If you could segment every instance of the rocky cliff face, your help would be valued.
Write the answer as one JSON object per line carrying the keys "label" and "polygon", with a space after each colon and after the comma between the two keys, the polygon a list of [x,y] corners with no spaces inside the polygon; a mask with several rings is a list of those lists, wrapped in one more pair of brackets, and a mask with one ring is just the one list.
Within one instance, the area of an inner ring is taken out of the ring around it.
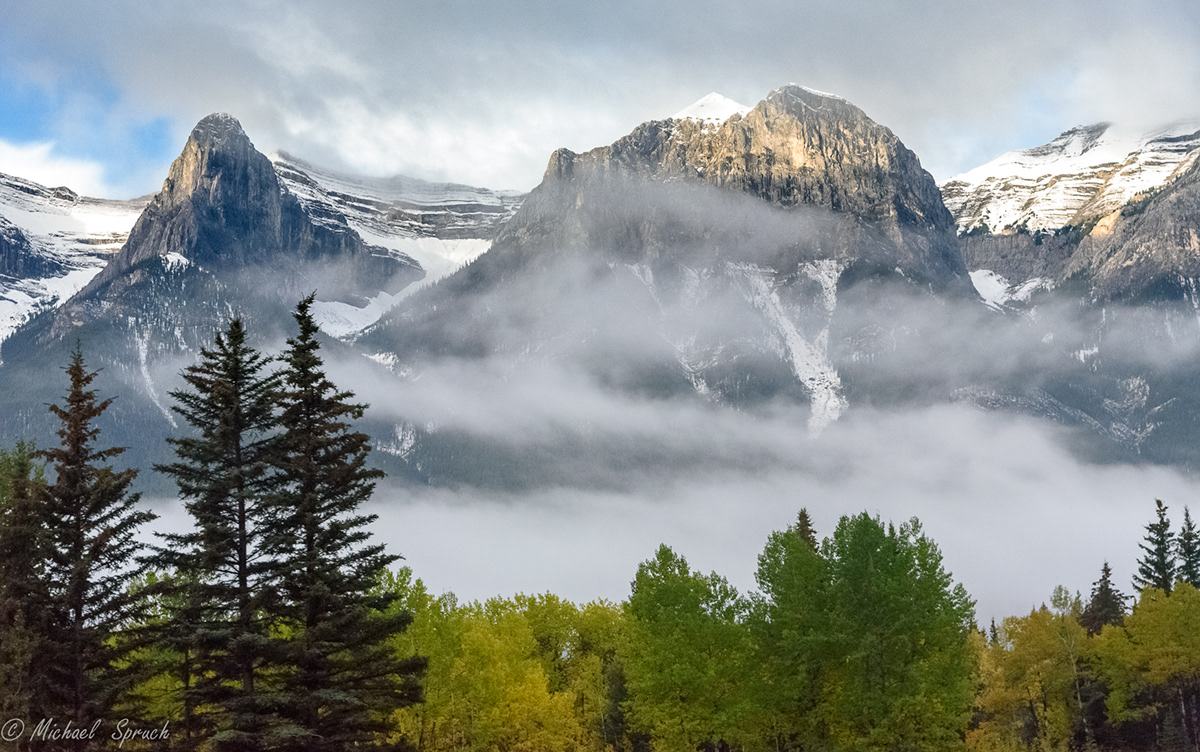
{"label": "rocky cliff face", "polygon": [[1184,301],[1194,308],[1200,301],[1200,162],[1196,162],[1186,171],[1157,191],[1130,202],[1098,223],[1081,243],[1063,270],[1063,278],[1078,277],[1088,283],[1095,298],[1104,301]]}
{"label": "rocky cliff face", "polygon": [[754,196],[776,207],[825,209],[847,220],[843,237],[833,238],[817,252],[820,257],[833,258],[848,266],[860,261],[898,271],[916,281],[939,290],[967,290],[966,274],[954,238],[954,223],[932,178],[892,132],[843,99],[790,84],[775,91],[743,116],[735,114],[721,124],[690,118],[647,122],[613,144],[580,155],[561,149],[552,155],[544,180],[506,231],[511,235],[523,232],[523,222],[558,213],[596,187],[616,180],[687,181]]}
{"label": "rocky cliff face", "polygon": [[20,229],[2,216],[0,216],[0,276],[12,278],[24,278],[32,276],[48,276],[61,268],[50,259],[35,253],[29,241]]}
{"label": "rocky cliff face", "polygon": [[[235,118],[219,113],[203,119],[192,132],[182,152],[171,167],[161,192],[153,199],[132,230],[123,249],[80,295],[81,299],[99,293],[140,264],[173,253],[203,268],[269,267],[293,287],[292,294],[308,285],[324,298],[354,297],[359,287],[376,286],[393,293],[422,276],[420,266],[411,258],[367,246],[344,222],[313,222],[294,195],[282,189],[271,161],[255,149]],[[318,272],[323,262],[334,262],[339,270],[333,277]]]}
{"label": "rocky cliff face", "polygon": [[680,117],[644,123],[616,143],[579,154],[561,148],[551,156],[544,178],[501,231],[489,252],[433,289],[415,295],[356,341],[361,348],[401,373],[419,373],[423,363],[447,357],[521,362],[533,358],[569,364],[614,389],[662,395],[691,394],[715,403],[754,405],[784,399],[810,406],[809,424],[818,430],[838,418],[849,406],[840,364],[894,346],[912,327],[881,307],[882,320],[842,315],[843,306],[871,306],[882,286],[895,285],[915,296],[975,301],[957,246],[953,223],[932,178],[894,134],[839,97],[788,84],[748,111],[711,94]]}

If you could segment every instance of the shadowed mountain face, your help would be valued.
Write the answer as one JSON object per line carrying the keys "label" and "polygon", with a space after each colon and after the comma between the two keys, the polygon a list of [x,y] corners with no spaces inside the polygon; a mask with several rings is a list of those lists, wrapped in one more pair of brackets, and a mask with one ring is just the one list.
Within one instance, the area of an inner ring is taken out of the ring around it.
{"label": "shadowed mountain face", "polygon": [[1064,278],[1077,277],[1088,280],[1096,298],[1105,301],[1146,299],[1183,301],[1194,308],[1200,301],[1200,213],[1200,160],[1190,169],[1168,184],[1129,203],[1097,224],[1062,270]]}
{"label": "shadowed mountain face", "polygon": [[29,241],[21,229],[0,215],[0,277],[22,278],[35,275],[47,276],[58,270],[59,266],[50,259],[34,253]]}
{"label": "shadowed mountain face", "polygon": [[193,266],[219,276],[249,282],[246,292],[295,299],[314,289],[322,300],[362,301],[382,290],[393,294],[424,275],[418,263],[403,254],[369,246],[344,223],[312,222],[294,195],[282,189],[270,160],[256,150],[237,121],[228,115],[215,114],[197,124],[180,155],[172,165],[163,188],[138,219],[121,251],[83,290],[60,309],[48,334],[58,339],[96,315],[98,307],[108,315],[121,310],[145,276],[144,266],[160,267],[164,263]]}

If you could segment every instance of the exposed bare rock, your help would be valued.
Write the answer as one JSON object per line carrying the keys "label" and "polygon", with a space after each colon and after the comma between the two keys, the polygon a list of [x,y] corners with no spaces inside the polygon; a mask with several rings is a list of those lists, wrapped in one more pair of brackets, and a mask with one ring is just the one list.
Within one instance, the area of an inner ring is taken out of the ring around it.
{"label": "exposed bare rock", "polygon": [[[953,219],[944,206],[934,180],[892,132],[843,99],[790,84],[774,91],[743,117],[736,114],[719,124],[689,118],[647,122],[613,144],[578,155],[562,148],[552,155],[543,181],[498,240],[498,246],[514,235],[530,236],[529,224],[572,205],[586,213],[587,196],[599,184],[633,180],[696,182],[755,196],[780,208],[808,207],[823,208],[854,220],[855,229],[821,248],[817,255],[853,264],[864,259],[939,290],[967,290],[969,283],[955,240]],[[566,237],[577,219],[567,214],[555,242],[588,240]],[[591,238],[590,244],[599,247],[610,245],[608,238]],[[885,238],[886,243],[862,242],[867,235]]]}
{"label": "exposed bare rock", "polygon": [[1197,301],[1197,281],[1200,277],[1200,161],[1185,173],[1155,193],[1144,195],[1116,212],[1104,223],[1103,232],[1093,231],[1080,245],[1064,270],[1064,276],[1078,275],[1089,281],[1095,297],[1101,300],[1123,299],[1129,301],[1145,298],[1187,301],[1195,305]]}

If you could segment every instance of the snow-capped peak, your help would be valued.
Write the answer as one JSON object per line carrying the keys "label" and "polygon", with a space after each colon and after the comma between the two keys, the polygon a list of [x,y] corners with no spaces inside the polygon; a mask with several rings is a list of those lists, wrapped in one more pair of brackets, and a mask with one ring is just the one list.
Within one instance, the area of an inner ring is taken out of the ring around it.
{"label": "snow-capped peak", "polygon": [[743,116],[749,112],[751,108],[736,102],[713,91],[688,107],[675,114],[672,119],[690,119],[713,123],[721,123],[727,120],[735,114]]}
{"label": "snow-capped peak", "polygon": [[993,231],[1022,226],[1031,230],[1053,229],[1107,215],[1141,192],[1161,186],[1189,167],[1200,153],[1200,121],[1178,123],[1149,132],[1102,123],[1070,129],[1045,145],[1006,153],[992,161],[942,183],[943,198],[963,231],[985,224]]}

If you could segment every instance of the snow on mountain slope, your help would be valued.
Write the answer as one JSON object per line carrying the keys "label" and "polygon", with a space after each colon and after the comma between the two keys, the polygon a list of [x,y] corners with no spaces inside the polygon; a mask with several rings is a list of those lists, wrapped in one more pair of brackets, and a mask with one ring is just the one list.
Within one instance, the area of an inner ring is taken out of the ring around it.
{"label": "snow on mountain slope", "polygon": [[692,119],[711,124],[723,123],[735,114],[745,116],[751,108],[736,102],[717,93],[712,92],[674,115],[672,119]]}
{"label": "snow on mountain slope", "polygon": [[514,214],[525,197],[524,193],[450,184],[432,183],[402,176],[379,178],[346,175],[312,165],[283,152],[271,156],[278,177],[315,222],[350,226],[366,243],[402,253],[416,260],[427,273],[422,282],[393,295],[382,293],[360,307],[338,302],[319,302],[313,311],[321,327],[332,336],[349,337],[376,322],[383,313],[414,290],[438,280],[486,252],[500,226]]}
{"label": "snow on mountain slope", "polygon": [[523,192],[494,190],[449,183],[433,183],[403,176],[380,178],[347,175],[315,166],[285,153],[270,156],[282,182],[301,202],[307,212],[317,221],[335,221],[340,215],[356,230],[361,227],[378,236],[419,237],[447,240],[462,239],[492,239],[501,224],[515,213],[525,196]]}
{"label": "snow on mountain slope", "polygon": [[85,286],[120,248],[137,218],[149,201],[149,196],[122,202],[80,196],[66,188],[49,188],[21,178],[0,174],[0,218],[16,229],[28,242],[26,266],[37,271],[21,274],[0,272],[0,342],[36,312],[56,306]]}
{"label": "snow on mountain slope", "polygon": [[1044,146],[1007,153],[990,162],[946,181],[941,185],[944,200],[963,232],[985,225],[994,232],[1021,225],[1030,230],[1051,230],[1108,215],[1139,193],[1162,186],[1191,166],[1200,152],[1200,120],[1179,123],[1144,134],[1107,123],[1072,128]]}

